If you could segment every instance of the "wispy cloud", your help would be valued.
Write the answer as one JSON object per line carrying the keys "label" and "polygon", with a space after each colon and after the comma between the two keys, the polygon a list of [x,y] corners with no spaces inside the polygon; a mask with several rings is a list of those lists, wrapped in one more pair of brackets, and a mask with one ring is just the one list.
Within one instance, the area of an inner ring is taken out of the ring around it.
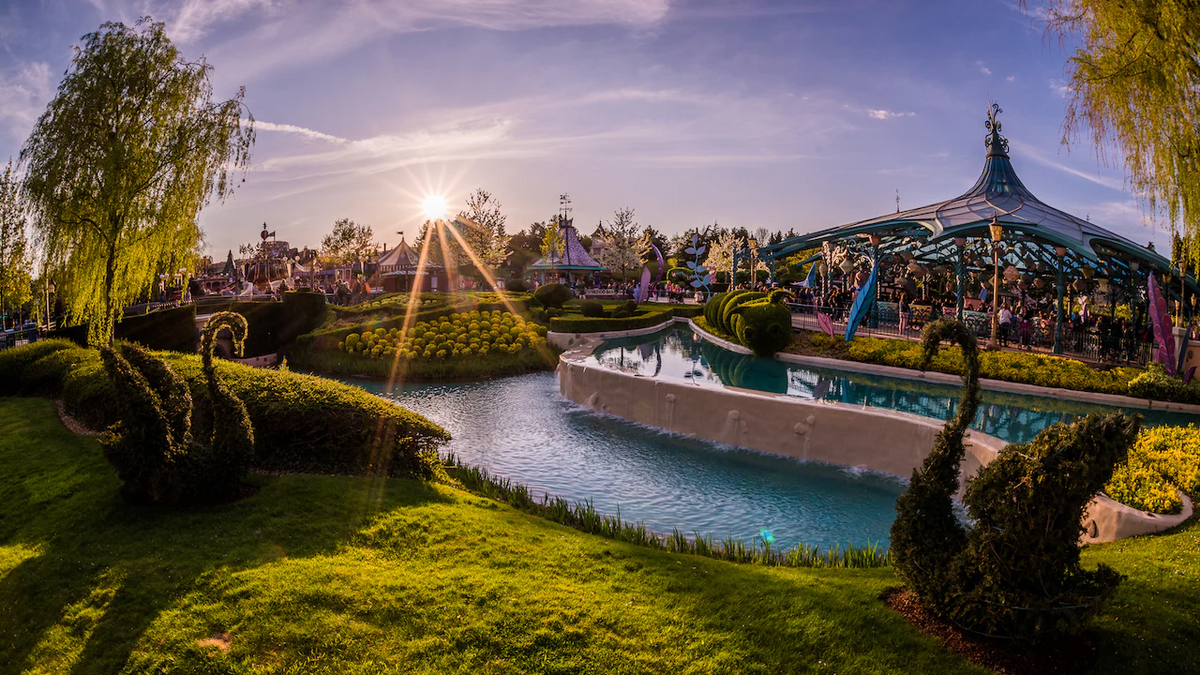
{"label": "wispy cloud", "polygon": [[347,139],[306,128],[289,124],[279,124],[261,120],[255,120],[255,129],[259,131],[279,132],[282,133],[295,134],[310,140],[319,140],[344,145],[349,144],[353,142]]}
{"label": "wispy cloud", "polygon": [[34,62],[25,64],[8,72],[0,71],[0,123],[14,139],[24,138],[29,132],[36,120],[53,96],[53,88],[49,64],[42,62]]}
{"label": "wispy cloud", "polygon": [[1009,139],[1013,149],[1019,152],[1021,156],[1044,166],[1049,167],[1064,173],[1075,176],[1114,190],[1123,190],[1124,186],[1121,181],[1093,173],[1083,171],[1054,160],[1048,157],[1035,147],[1021,141]]}
{"label": "wispy cloud", "polygon": [[1071,89],[1064,80],[1063,80],[1057,78],[1049,80],[1049,89],[1060,97],[1065,99],[1069,96]]}
{"label": "wispy cloud", "polygon": [[1005,78],[1007,82],[1014,82],[1016,78],[1016,76],[1014,75],[1010,75]]}
{"label": "wispy cloud", "polygon": [[201,37],[213,26],[236,19],[253,10],[269,8],[272,0],[184,0],[172,14],[168,25],[172,38],[184,43],[192,42]]}
{"label": "wispy cloud", "polygon": [[988,76],[992,75],[992,71],[988,68],[985,61],[981,60],[978,60],[974,62],[976,66],[983,75]]}
{"label": "wispy cloud", "polygon": [[878,120],[884,120],[901,117],[913,117],[917,114],[914,112],[901,112],[891,111],[884,109],[873,109],[867,111],[867,115],[872,118]]}

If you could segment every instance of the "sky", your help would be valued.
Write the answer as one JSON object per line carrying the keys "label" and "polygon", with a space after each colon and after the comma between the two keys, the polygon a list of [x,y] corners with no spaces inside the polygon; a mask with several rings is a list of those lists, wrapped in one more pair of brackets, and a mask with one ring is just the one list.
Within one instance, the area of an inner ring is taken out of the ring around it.
{"label": "sky", "polygon": [[214,68],[215,94],[226,99],[242,86],[258,132],[250,171],[232,198],[208,206],[199,217],[214,258],[256,239],[264,221],[283,240],[314,247],[339,217],[371,225],[378,241],[394,246],[403,232],[411,242],[424,218],[421,203],[432,194],[457,207],[478,187],[500,199],[510,234],[557,213],[559,194],[570,194],[576,224],[586,234],[620,207],[633,207],[639,224],[671,234],[704,224],[809,232],[895,211],[929,204],[959,195],[973,184],[983,166],[986,110],[990,99],[999,103],[1014,165],[1026,186],[1050,204],[1164,251],[1166,231],[1147,221],[1124,183],[1122,167],[1102,165],[1088,137],[1063,145],[1062,122],[1067,103],[1063,69],[1071,49],[1045,37],[1035,1],[959,0],[824,1],[598,0],[0,0],[0,159],[16,155],[70,63],[71,48],[106,21],[132,22],[147,14],[165,25],[186,58],[205,57]]}

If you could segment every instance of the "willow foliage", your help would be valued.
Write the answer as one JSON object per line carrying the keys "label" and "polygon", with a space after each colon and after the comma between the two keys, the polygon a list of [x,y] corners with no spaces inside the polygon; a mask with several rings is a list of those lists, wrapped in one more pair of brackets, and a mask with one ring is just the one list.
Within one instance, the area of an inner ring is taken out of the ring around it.
{"label": "willow foliage", "polygon": [[1200,23],[1200,0],[1164,0],[1130,2],[1126,0],[1050,0],[1047,15],[1048,34],[1077,45],[1067,64],[1068,83],[1071,91],[1064,126],[1066,140],[1088,130],[1104,162],[1113,150],[1124,162],[1130,189],[1143,199],[1152,214],[1166,217],[1173,230],[1182,233],[1191,263],[1200,261]]}
{"label": "willow foliage", "polygon": [[36,216],[35,227],[50,266],[57,271],[69,320],[74,323],[88,322],[91,342],[109,342],[120,310],[149,288],[156,276],[184,262],[201,238],[196,216],[214,194],[221,200],[233,191],[233,172],[247,168],[254,139],[253,117],[242,120],[244,89],[228,100],[214,103],[210,67],[205,60],[186,61],[166,36],[164,25],[145,18],[132,27],[119,23],[104,23],[97,32],[86,35],[55,95],[20,152],[26,171],[25,188]]}
{"label": "willow foliage", "polygon": [[[26,233],[27,212],[20,193],[18,179],[11,160],[0,173],[0,316],[7,316],[7,310],[20,308],[32,298],[30,270],[31,264]],[[0,330],[6,326],[6,321],[0,321]]]}

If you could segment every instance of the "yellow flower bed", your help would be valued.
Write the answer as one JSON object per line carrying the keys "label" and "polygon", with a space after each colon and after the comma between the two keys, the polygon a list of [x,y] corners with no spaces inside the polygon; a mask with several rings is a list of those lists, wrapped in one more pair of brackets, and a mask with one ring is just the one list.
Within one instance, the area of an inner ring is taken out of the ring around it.
{"label": "yellow flower bed", "polygon": [[1182,503],[1177,493],[1179,489],[1194,495],[1200,490],[1200,429],[1195,424],[1185,427],[1158,427],[1143,430],[1130,451],[1128,461],[1117,468],[1104,492],[1117,501],[1139,509],[1156,513],[1176,513],[1181,509]]}
{"label": "yellow flower bed", "polygon": [[531,349],[545,344],[546,329],[509,312],[489,311],[476,311],[452,314],[437,320],[419,322],[407,331],[380,328],[372,332],[352,333],[337,345],[339,350],[373,359],[391,358],[398,354],[405,359],[453,359],[492,354],[516,354],[525,349]]}

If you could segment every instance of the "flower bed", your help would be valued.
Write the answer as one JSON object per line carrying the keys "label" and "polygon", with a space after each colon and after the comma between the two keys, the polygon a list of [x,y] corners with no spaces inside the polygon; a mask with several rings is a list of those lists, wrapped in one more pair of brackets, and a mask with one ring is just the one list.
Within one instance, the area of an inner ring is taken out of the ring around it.
{"label": "flower bed", "polygon": [[1178,513],[1183,505],[1177,493],[1178,489],[1195,496],[1200,490],[1200,428],[1192,424],[1186,427],[1159,427],[1143,430],[1131,450],[1127,462],[1117,468],[1104,490],[1113,499],[1135,508],[1156,513]]}

